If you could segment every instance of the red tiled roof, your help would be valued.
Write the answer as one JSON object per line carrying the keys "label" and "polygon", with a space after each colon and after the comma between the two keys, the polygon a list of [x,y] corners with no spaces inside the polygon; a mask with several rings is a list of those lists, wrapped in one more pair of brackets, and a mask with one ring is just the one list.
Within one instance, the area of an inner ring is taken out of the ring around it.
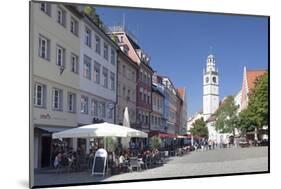
{"label": "red tiled roof", "polygon": [[268,71],[266,70],[250,70],[246,72],[247,82],[249,91],[251,91],[255,86],[255,82],[256,78],[266,73]]}

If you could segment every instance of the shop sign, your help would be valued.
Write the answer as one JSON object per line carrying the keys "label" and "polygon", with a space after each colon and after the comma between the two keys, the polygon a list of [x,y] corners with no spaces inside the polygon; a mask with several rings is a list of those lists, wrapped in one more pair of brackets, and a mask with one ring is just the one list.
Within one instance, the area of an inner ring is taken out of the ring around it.
{"label": "shop sign", "polygon": [[40,114],[40,119],[51,119],[51,117],[49,113],[44,113],[46,114]]}

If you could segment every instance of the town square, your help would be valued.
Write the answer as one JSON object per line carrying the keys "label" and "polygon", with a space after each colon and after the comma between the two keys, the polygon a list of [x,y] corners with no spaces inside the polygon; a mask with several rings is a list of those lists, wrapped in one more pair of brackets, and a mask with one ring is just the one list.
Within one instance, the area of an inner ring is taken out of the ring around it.
{"label": "town square", "polygon": [[88,5],[39,2],[30,2],[30,13],[31,24],[30,61],[31,84],[30,91],[31,110],[30,141],[32,186],[55,186],[82,183],[97,183],[104,182],[223,175],[246,173],[267,173],[269,169],[269,117],[268,28],[268,18],[264,17],[186,12],[134,9]]}

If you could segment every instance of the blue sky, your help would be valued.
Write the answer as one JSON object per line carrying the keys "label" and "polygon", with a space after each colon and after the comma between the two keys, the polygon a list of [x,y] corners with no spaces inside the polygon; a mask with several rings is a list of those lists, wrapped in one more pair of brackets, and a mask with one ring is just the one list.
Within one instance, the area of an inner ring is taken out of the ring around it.
{"label": "blue sky", "polygon": [[228,95],[232,95],[236,93],[241,89],[243,68],[244,65],[249,69],[268,69],[268,18],[262,17],[212,14],[185,12],[167,11],[144,9],[134,9],[106,7],[98,7],[97,12],[106,25],[110,26],[122,23],[123,15],[125,15],[125,25],[135,34],[142,49],[151,56],[151,65],[159,74],[169,76],[176,87],[185,87],[187,92],[188,108],[188,117],[202,109],[202,91],[203,69],[206,64],[206,59],[212,46],[212,51],[215,56],[220,78],[220,99]]}

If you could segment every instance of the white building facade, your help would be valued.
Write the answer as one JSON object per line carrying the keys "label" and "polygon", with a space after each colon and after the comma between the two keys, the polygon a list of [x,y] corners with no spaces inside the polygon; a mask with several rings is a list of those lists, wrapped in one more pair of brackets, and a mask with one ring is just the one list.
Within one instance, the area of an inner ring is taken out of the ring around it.
{"label": "white building facade", "polygon": [[[69,7],[57,4],[37,3],[31,3],[31,41],[30,64],[32,77],[31,80],[31,91],[32,96],[31,113],[31,139],[34,145],[33,152],[33,163],[34,168],[47,167],[51,165],[53,160],[54,145],[52,142],[51,133],[63,130],[77,126],[78,108],[76,103],[79,90],[79,76],[77,68],[80,56],[80,41],[78,31],[81,18],[77,12]],[[72,147],[72,141],[68,141],[68,145]]]}
{"label": "white building facade", "polygon": [[[30,93],[32,93],[30,138],[32,143],[34,143],[32,162],[34,162],[33,168],[51,167],[52,165],[57,146],[51,136],[52,133],[79,126],[93,123],[96,120],[103,120],[109,122],[114,123],[115,119],[116,91],[117,59],[117,52],[118,46],[97,26],[87,17],[74,6],[57,4],[33,2],[31,5],[31,50],[30,54],[31,74],[31,88]],[[78,147],[83,148],[85,152],[88,152],[89,146],[89,142],[84,139],[65,139],[63,143],[68,147],[74,150]]]}
{"label": "white building facade", "polygon": [[214,55],[210,54],[207,58],[206,68],[203,72],[203,113],[205,122],[215,111],[216,111],[219,106],[219,79],[218,70],[216,67],[216,61]]}

